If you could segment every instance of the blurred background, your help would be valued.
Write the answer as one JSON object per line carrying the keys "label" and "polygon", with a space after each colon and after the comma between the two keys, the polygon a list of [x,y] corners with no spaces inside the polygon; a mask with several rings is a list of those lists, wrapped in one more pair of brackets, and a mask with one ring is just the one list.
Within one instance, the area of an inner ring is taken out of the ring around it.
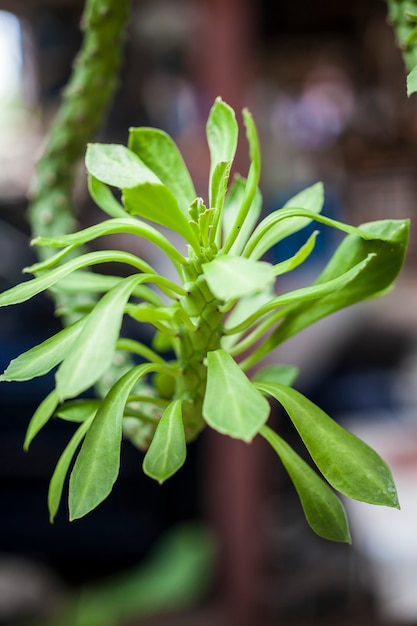
{"label": "blurred background", "polygon": [[[381,300],[358,305],[310,328],[281,347],[276,359],[302,367],[297,387],[333,417],[374,445],[391,466],[398,486],[402,512],[346,502],[353,538],[353,547],[329,543],[314,536],[305,521],[297,498],[274,454],[259,441],[248,446],[207,433],[190,447],[189,462],[161,488],[142,475],[140,454],[127,442],[123,447],[121,476],[110,498],[88,517],[69,525],[64,507],[53,526],[49,524],[46,504],[48,481],[71,431],[66,424],[51,424],[32,444],[30,454],[22,451],[25,429],[34,410],[52,387],[52,378],[0,386],[0,625],[111,626],[140,624],[198,626],[297,626],[417,624],[417,321],[416,228],[412,221],[411,240],[405,268],[394,290]],[[203,127],[214,98],[219,94],[238,111],[247,106],[252,111],[260,133],[263,158],[262,190],[265,214],[279,207],[296,192],[321,179],[326,186],[325,214],[356,224],[377,219],[414,217],[417,200],[417,100],[406,96],[405,70],[382,0],[352,0],[348,2],[253,0],[143,0],[132,3],[120,88],[99,140],[125,143],[129,126],[153,125],[164,129],[177,140],[199,192],[204,197],[209,163]],[[21,281],[21,268],[33,261],[26,214],[31,175],[81,41],[78,25],[83,2],[74,0],[0,0],[0,290]],[[60,328],[48,297],[37,297],[27,304],[0,311],[0,365],[3,370],[11,359]],[[321,227],[320,243],[309,263],[284,279],[282,290],[308,283],[319,273],[339,241],[338,235]],[[79,222],[86,226],[101,217],[89,200],[82,166],[75,194]],[[297,449],[298,443],[284,416],[275,416],[281,430]],[[246,145],[240,142],[236,169],[247,172]],[[276,251],[276,261],[289,255],[298,240]]]}

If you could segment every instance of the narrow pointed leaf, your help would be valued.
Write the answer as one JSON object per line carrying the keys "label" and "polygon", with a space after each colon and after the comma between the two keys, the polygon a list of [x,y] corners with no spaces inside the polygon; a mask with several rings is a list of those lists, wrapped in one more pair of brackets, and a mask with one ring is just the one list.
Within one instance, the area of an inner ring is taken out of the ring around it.
{"label": "narrow pointed leaf", "polygon": [[135,367],[119,379],[104,399],[88,431],[73,468],[70,479],[69,496],[70,520],[82,517],[99,505],[110,493],[119,473],[123,415],[128,396],[137,381],[151,371],[157,371],[158,365],[145,363]]}
{"label": "narrow pointed leaf", "polygon": [[126,212],[121,204],[117,200],[107,185],[90,174],[88,176],[88,188],[90,195],[96,204],[106,213],[111,217],[116,218],[126,218]]}
{"label": "narrow pointed leaf", "polygon": [[[246,184],[246,180],[240,176],[236,176],[226,196],[224,205],[222,222],[223,226],[223,236],[226,240],[231,231],[245,197]],[[257,189],[250,208],[241,228],[233,244],[230,249],[230,254],[238,255],[241,253],[251,234],[261,213],[262,205],[262,197],[259,189]]]}
{"label": "narrow pointed leaf", "polygon": [[[288,209],[295,208],[302,208],[314,214],[320,214],[322,210],[324,201],[324,191],[322,183],[317,183],[295,195],[289,200],[285,204],[282,208],[275,211],[262,220],[262,221],[254,232],[245,254],[257,259],[262,257],[269,249],[287,237],[303,228],[312,222],[313,216],[309,217],[289,212]],[[256,245],[252,245],[252,240],[256,240]],[[286,216],[284,220],[280,218]]]}
{"label": "narrow pointed leaf", "polygon": [[326,539],[342,542],[351,543],[351,539],[345,510],[340,500],[330,488],[292,448],[277,434],[265,425],[260,433],[270,444],[280,458],[293,483],[301,502],[307,522],[318,535]]}
{"label": "narrow pointed leaf", "polygon": [[186,443],[182,418],[182,404],[180,400],[176,400],[166,408],[158,425],[149,448],[145,456],[143,464],[143,470],[147,475],[161,483],[174,474],[181,468],[185,461],[186,457]]}
{"label": "narrow pointed leaf", "polygon": [[386,220],[362,225],[360,229],[369,232],[375,239],[366,240],[354,235],[349,235],[343,240],[325,269],[312,286],[317,286],[334,279],[363,259],[369,259],[360,272],[356,273],[353,279],[347,282],[339,289],[326,294],[312,302],[302,302],[290,309],[280,325],[256,351],[252,356],[258,360],[266,355],[284,341],[306,327],[334,312],[381,293],[389,287],[395,280],[403,264],[409,235],[409,220]]}
{"label": "narrow pointed leaf", "polygon": [[360,439],[340,426],[318,407],[296,390],[277,383],[257,383],[257,388],[275,398],[284,408],[293,422],[312,458],[323,475],[333,487],[348,497],[369,503],[399,508],[397,493],[391,472],[386,464],[377,453]]}
{"label": "narrow pointed leaf", "polygon": [[100,181],[120,189],[131,188],[146,182],[153,183],[160,183],[158,178],[141,160],[136,154],[123,145],[115,144],[89,144],[87,148],[85,161],[87,170],[89,173]]}
{"label": "narrow pointed leaf", "polygon": [[187,241],[193,245],[198,246],[198,242],[172,191],[167,187],[161,184],[151,183],[145,183],[134,187],[123,190],[123,199],[127,211],[133,215],[137,215],[166,227],[181,235]]}
{"label": "narrow pointed leaf", "polygon": [[257,193],[261,170],[261,154],[258,133],[252,116],[248,110],[244,108],[243,115],[244,122],[246,129],[246,134],[249,145],[250,166],[245,188],[244,196],[235,220],[224,244],[222,251],[227,254],[230,251],[240,232],[250,211]]}
{"label": "narrow pointed leaf", "polygon": [[58,237],[49,238],[47,237],[38,237],[32,241],[33,244],[38,245],[54,247],[72,246],[80,246],[102,236],[120,233],[129,233],[145,239],[159,247],[170,257],[183,264],[185,262],[184,258],[170,242],[156,229],[150,225],[133,218],[127,217],[126,213],[124,218],[106,220],[100,223],[77,232]]}
{"label": "narrow pointed leaf", "polygon": [[[52,291],[63,291],[69,293],[84,291],[95,293],[105,293],[120,283],[122,277],[105,274],[100,274],[82,270],[73,273],[63,279],[56,285],[51,288]],[[139,285],[133,289],[132,295],[141,299],[155,306],[161,306],[163,302],[158,294],[152,289],[144,285]]]}
{"label": "narrow pointed leaf", "polygon": [[130,128],[128,148],[137,154],[145,165],[156,174],[159,179],[174,195],[184,215],[188,216],[189,207],[196,197],[194,186],[187,168],[175,143],[168,134],[157,128]]}
{"label": "narrow pointed leaf", "polygon": [[291,271],[299,266],[307,259],[314,249],[318,231],[312,232],[312,234],[304,245],[300,247],[298,251],[290,258],[275,265],[274,270],[276,276],[282,275]]}
{"label": "narrow pointed leaf", "polygon": [[24,444],[24,449],[27,450],[34,438],[38,433],[54,414],[59,402],[58,395],[54,389],[41,403],[35,412],[29,423],[26,434]]}
{"label": "narrow pointed leaf", "polygon": [[58,461],[50,481],[48,493],[48,506],[50,518],[52,524],[58,511],[62,495],[63,488],[70,465],[78,447],[89,429],[94,418],[95,411],[91,416],[91,411],[88,419],[85,419],[75,432]]}
{"label": "narrow pointed leaf", "polygon": [[[101,263],[114,262],[118,262],[125,263],[143,271],[154,273],[154,270],[146,263],[134,255],[126,252],[115,250],[109,251],[100,251],[88,253],[76,258],[72,259],[63,265],[56,268],[38,277],[18,285],[0,294],[0,307],[20,303],[25,301],[48,289],[73,272],[85,267]],[[31,267],[26,270],[30,271]]]}
{"label": "narrow pointed leaf", "polygon": [[83,329],[74,342],[70,352],[63,361],[56,374],[57,391],[61,400],[73,397],[92,386],[111,365],[117,340],[119,335],[126,304],[134,288],[142,279],[144,275],[134,275],[122,280],[106,294],[100,300],[85,320]]}
{"label": "narrow pointed leaf", "polygon": [[267,401],[241,370],[231,356],[222,349],[207,353],[208,368],[206,393],[203,406],[203,415],[207,423],[214,429],[223,434],[249,442],[258,432],[269,416],[269,405]]}
{"label": "narrow pointed leaf", "polygon": [[215,258],[208,263],[203,264],[203,271],[209,286],[213,294],[218,298],[222,300],[232,299],[241,297],[264,291],[268,287],[274,283],[275,278],[274,269],[272,265],[268,263],[253,261],[245,258],[234,256],[223,255]]}
{"label": "narrow pointed leaf", "polygon": [[[248,328],[266,314],[288,304],[300,302],[306,302],[319,299],[328,294],[336,293],[343,288],[344,285],[349,283],[364,270],[367,264],[371,262],[373,258],[372,253],[369,256],[343,274],[335,278],[323,283],[315,284],[282,294],[274,298],[261,307],[256,313],[249,316],[246,320],[236,327],[228,328],[226,332],[231,333],[239,332]],[[278,315],[274,317],[276,322],[286,315],[286,309],[277,310]],[[269,344],[269,337],[260,347],[256,352],[263,351]]]}
{"label": "narrow pointed leaf", "polygon": [[85,320],[81,320],[57,333],[52,337],[38,345],[23,353],[16,358],[12,360],[2,376],[0,376],[0,381],[25,381],[46,374],[62,361],[71,349],[83,326]]}

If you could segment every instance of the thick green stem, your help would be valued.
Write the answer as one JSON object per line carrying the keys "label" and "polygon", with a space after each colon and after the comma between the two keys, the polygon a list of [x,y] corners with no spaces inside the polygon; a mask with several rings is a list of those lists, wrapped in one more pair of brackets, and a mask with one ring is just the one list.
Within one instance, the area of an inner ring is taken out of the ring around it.
{"label": "thick green stem", "polygon": [[206,358],[207,352],[218,349],[223,331],[223,316],[219,308],[220,303],[212,294],[204,277],[195,266],[191,265],[187,268],[190,280],[186,286],[188,290],[187,294],[180,298],[180,305],[196,326],[196,330],[192,331],[185,325],[181,326],[178,339],[177,348],[178,363],[180,374],[176,379],[176,388],[175,397],[183,400],[183,419],[187,441],[193,440],[204,427],[204,420],[202,414],[202,408],[206,385],[207,373]]}

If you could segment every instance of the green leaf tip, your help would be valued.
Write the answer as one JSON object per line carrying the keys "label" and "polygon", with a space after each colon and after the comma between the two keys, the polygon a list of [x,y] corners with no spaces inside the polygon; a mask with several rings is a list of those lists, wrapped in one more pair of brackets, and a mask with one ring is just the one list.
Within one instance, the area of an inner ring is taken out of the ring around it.
{"label": "green leaf tip", "polygon": [[146,475],[156,480],[161,484],[179,470],[186,460],[186,443],[182,418],[182,403],[179,399],[169,405],[165,410],[158,424],[152,441],[143,461],[143,470]]}
{"label": "green leaf tip", "polygon": [[276,399],[285,409],[292,421],[312,458],[327,481],[337,490],[348,497],[371,504],[382,505],[394,508],[399,508],[398,495],[390,469],[377,452],[360,439],[335,422],[322,410],[296,390],[277,383],[257,383],[257,388]]}
{"label": "green leaf tip", "polygon": [[294,450],[276,433],[264,425],[260,433],[271,445],[281,460],[293,483],[301,502],[307,522],[316,534],[326,539],[339,542],[351,543],[351,538],[345,510],[339,498],[330,488]]}

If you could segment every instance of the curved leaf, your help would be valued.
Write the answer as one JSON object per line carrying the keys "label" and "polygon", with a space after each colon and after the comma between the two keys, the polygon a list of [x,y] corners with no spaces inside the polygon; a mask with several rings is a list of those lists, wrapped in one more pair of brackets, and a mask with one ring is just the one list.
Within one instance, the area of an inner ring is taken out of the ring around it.
{"label": "curved leaf", "polygon": [[245,188],[244,196],[235,220],[222,249],[223,254],[228,253],[231,249],[240,232],[249,213],[257,193],[261,170],[261,156],[258,133],[254,122],[252,116],[248,110],[244,108],[243,113],[244,122],[246,129],[246,134],[249,145],[250,166]]}
{"label": "curved leaf", "polygon": [[[129,253],[116,250],[109,251],[100,251],[88,253],[69,261],[63,265],[53,269],[47,273],[18,285],[0,294],[0,307],[21,303],[31,298],[48,289],[73,272],[82,268],[102,263],[113,262],[121,262],[132,266],[142,271],[155,274],[154,270],[146,263],[134,255]],[[30,271],[34,265],[25,270]]]}
{"label": "curved leaf", "polygon": [[179,470],[184,463],[186,458],[186,444],[182,414],[182,400],[174,400],[165,410],[158,424],[152,441],[143,461],[143,471],[150,477],[156,480],[161,484]]}
{"label": "curved leaf", "polygon": [[48,493],[48,506],[50,517],[50,521],[52,524],[58,511],[62,495],[64,483],[72,460],[75,454],[77,449],[91,425],[96,411],[88,418],[86,418],[73,435],[59,459],[50,481]]}
{"label": "curved leaf", "polygon": [[307,522],[318,535],[326,539],[342,542],[351,543],[351,539],[346,515],[343,505],[337,496],[329,487],[291,447],[277,434],[266,426],[262,426],[260,433],[270,444],[280,458],[294,485],[299,496]]}
{"label": "curved leaf", "polygon": [[87,228],[80,231],[59,237],[47,238],[49,237],[38,237],[32,240],[32,244],[37,245],[55,247],[60,247],[72,245],[76,246],[80,246],[102,236],[120,233],[129,233],[146,239],[160,248],[171,258],[182,264],[185,264],[185,259],[169,241],[169,240],[153,227],[136,219],[127,217],[102,221],[96,225]]}
{"label": "curved leaf", "polygon": [[73,343],[81,331],[85,320],[83,319],[60,331],[50,338],[38,345],[23,353],[11,361],[4,374],[0,376],[0,381],[23,381],[44,375],[50,371],[64,359],[72,347]]}
{"label": "curved leaf", "polygon": [[291,271],[296,268],[304,262],[309,256],[312,252],[315,246],[316,239],[319,231],[314,231],[308,239],[306,243],[302,246],[299,249],[293,256],[279,263],[274,266],[274,272],[276,276],[278,276]]}
{"label": "curved leaf", "polygon": [[284,408],[293,422],[312,458],[323,475],[333,487],[348,497],[373,504],[399,508],[397,493],[390,469],[377,453],[360,439],[340,426],[318,407],[296,390],[277,383],[257,383],[257,388],[276,399]]}
{"label": "curved leaf", "polygon": [[189,173],[181,154],[172,138],[162,130],[141,127],[141,128],[130,128],[128,146],[130,150],[137,154],[145,165],[156,174],[160,181],[173,193],[184,215],[188,217],[188,210],[196,195],[195,189]]}
{"label": "curved leaf", "polygon": [[371,254],[369,261],[357,275],[340,289],[328,294],[313,302],[303,302],[289,310],[280,326],[275,330],[257,352],[257,358],[261,358],[281,343],[301,330],[318,320],[346,307],[378,294],[388,288],[395,280],[403,264],[407,245],[409,230],[409,220],[388,220],[361,225],[359,229],[368,231],[380,239],[365,240],[355,235],[349,235],[343,240],[320,277],[315,281],[314,285],[319,285],[335,278]]}
{"label": "curved leaf", "polygon": [[209,352],[207,356],[208,369],[207,374],[207,386],[203,406],[203,415],[207,423],[216,431],[247,442],[251,441],[268,418],[270,410],[268,402],[245,375],[230,355],[222,349]]}
{"label": "curved leaf", "polygon": [[71,520],[82,517],[99,505],[109,494],[119,473],[123,415],[126,403],[131,390],[138,380],[150,372],[158,370],[158,365],[146,363],[135,367],[119,379],[104,398],[88,431],[71,473],[69,488],[69,507]]}
{"label": "curved leaf", "polygon": [[41,403],[35,412],[29,423],[26,434],[24,444],[24,449],[27,451],[33,439],[54,414],[59,402],[58,395],[54,389]]}
{"label": "curved leaf", "polygon": [[[319,182],[298,193],[286,202],[283,207],[273,212],[264,218],[253,233],[244,252],[245,256],[250,256],[255,259],[260,258],[272,247],[282,240],[310,224],[313,218],[313,214],[320,214],[322,210],[324,201],[324,191],[323,184]],[[296,207],[301,207],[308,212],[304,215],[298,214]]]}
{"label": "curved leaf", "polygon": [[107,185],[100,181],[92,175],[88,173],[88,188],[90,195],[94,201],[105,213],[114,218],[126,218],[126,213],[122,205],[117,200]]}
{"label": "curved leaf", "polygon": [[[223,213],[222,217],[223,237],[226,241],[231,231],[241,206],[244,200],[247,181],[243,177],[236,175],[230,188],[225,198]],[[242,251],[248,240],[261,214],[262,204],[262,196],[258,188],[254,196],[251,206],[241,228],[230,249],[230,254],[239,255]]]}

